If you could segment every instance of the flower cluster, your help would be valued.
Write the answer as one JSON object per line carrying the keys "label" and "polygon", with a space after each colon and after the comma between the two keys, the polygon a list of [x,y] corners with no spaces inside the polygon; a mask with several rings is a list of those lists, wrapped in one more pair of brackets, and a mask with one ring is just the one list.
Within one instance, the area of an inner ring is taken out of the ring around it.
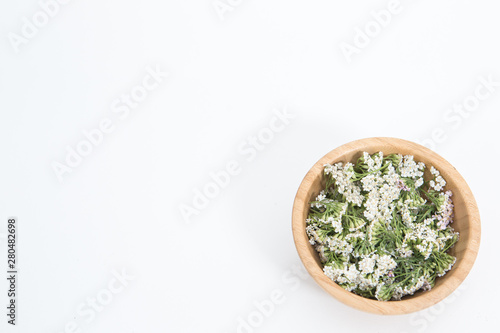
{"label": "flower cluster", "polygon": [[324,266],[324,274],[347,290],[362,296],[383,301],[400,299],[406,295],[411,295],[420,290],[429,290],[434,286],[436,278],[442,276],[451,269],[457,259],[446,252],[458,241],[458,234],[450,225],[453,221],[453,206],[451,190],[444,192],[446,182],[437,169],[430,167],[431,179],[425,180],[424,175],[426,164],[414,161],[414,156],[390,155],[384,156],[382,152],[371,155],[365,152],[355,163],[340,163],[324,165],[325,188],[311,203],[306,229],[310,244],[314,246]]}

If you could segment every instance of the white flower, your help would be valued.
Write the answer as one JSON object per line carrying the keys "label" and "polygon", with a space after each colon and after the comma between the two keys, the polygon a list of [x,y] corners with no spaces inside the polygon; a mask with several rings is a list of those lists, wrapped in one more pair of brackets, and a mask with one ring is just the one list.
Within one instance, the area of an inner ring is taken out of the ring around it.
{"label": "white flower", "polygon": [[360,269],[362,274],[368,274],[373,273],[375,264],[375,259],[370,258],[366,258],[359,262],[359,269]]}
{"label": "white flower", "polygon": [[392,258],[390,255],[385,255],[383,256],[382,256],[376,261],[377,267],[380,271],[382,275],[389,271],[394,269],[395,267],[396,269],[397,264]]}
{"label": "white flower", "polygon": [[324,201],[322,200],[326,199],[325,191],[321,191],[321,193],[316,197],[316,201]]}
{"label": "white flower", "polygon": [[423,172],[419,170],[419,165],[413,160],[413,156],[409,155],[405,156],[404,156],[402,165],[400,168],[401,175],[402,177],[415,178],[423,176]]}
{"label": "white flower", "polygon": [[346,272],[344,273],[347,279],[352,283],[358,283],[358,280],[360,276],[360,272],[357,269],[355,264],[352,264]]}
{"label": "white flower", "polygon": [[342,276],[343,272],[343,270],[337,268],[337,269],[334,268],[330,266],[324,266],[323,270],[325,274],[328,277],[334,281],[336,281]]}
{"label": "white flower", "polygon": [[435,180],[431,180],[430,183],[431,188],[439,192],[440,191],[446,186],[446,182],[442,176],[440,174],[439,176],[439,171],[435,170],[435,172],[437,172]]}
{"label": "white flower", "polygon": [[416,216],[411,215],[410,206],[412,204],[412,200],[410,199],[409,199],[405,201],[401,209],[401,213],[403,222],[407,225],[405,226],[411,227],[413,223],[416,219]]}
{"label": "white flower", "polygon": [[362,179],[361,182],[363,185],[363,190],[367,192],[371,191],[376,188],[377,184],[376,178],[375,174],[370,174]]}
{"label": "white flower", "polygon": [[376,170],[375,166],[375,162],[370,155],[366,152],[363,153],[363,158],[368,167],[368,171],[371,171],[369,172]]}
{"label": "white flower", "polygon": [[361,195],[361,191],[359,187],[355,185],[348,185],[344,193],[344,196],[347,201],[356,205],[357,206],[361,206],[363,202],[365,196]]}
{"label": "white flower", "polygon": [[376,170],[381,168],[382,167],[383,159],[383,152],[379,152],[378,154],[374,154],[373,159],[375,163],[374,168]]}
{"label": "white flower", "polygon": [[335,219],[334,217],[330,217],[327,219],[327,223],[331,224],[333,228],[334,228],[336,233],[341,233],[343,229],[341,220],[339,219]]}
{"label": "white flower", "polygon": [[350,180],[354,176],[353,163],[346,163],[344,166],[341,162],[332,166],[328,164],[325,167],[325,173],[332,176],[333,179],[335,179],[335,184],[339,193],[344,195],[347,201],[356,205],[360,207],[365,197],[361,194],[361,189]]}
{"label": "white flower", "polygon": [[344,240],[343,240],[336,238],[332,238],[328,239],[328,246],[330,250],[336,253],[344,256],[348,256],[352,253],[353,249],[353,246],[349,243]]}

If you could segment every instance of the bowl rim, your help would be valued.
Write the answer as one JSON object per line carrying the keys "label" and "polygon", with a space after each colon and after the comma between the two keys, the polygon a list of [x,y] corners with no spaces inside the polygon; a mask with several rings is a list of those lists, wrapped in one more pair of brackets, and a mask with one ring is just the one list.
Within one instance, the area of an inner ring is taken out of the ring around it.
{"label": "bowl rim", "polygon": [[[402,139],[387,137],[372,137],[349,142],[331,151],[314,164],[302,181],[295,197],[292,214],[292,231],[295,245],[300,258],[306,269],[316,282],[328,293],[347,305],[366,312],[385,315],[400,315],[419,311],[436,304],[454,292],[465,279],[474,265],[479,249],[481,235],[480,216],[476,201],[466,181],[452,165],[442,157],[428,148],[416,143]],[[314,250],[309,243],[305,228],[304,209],[309,206],[304,203],[309,202],[308,194],[313,182],[322,176],[324,164],[339,162],[345,154],[373,149],[380,146],[389,146],[396,149],[403,146],[405,150],[414,151],[420,155],[425,154],[426,158],[432,161],[434,166],[439,170],[448,174],[444,179],[452,179],[467,204],[464,205],[466,215],[469,220],[469,232],[468,243],[464,252],[460,264],[453,267],[455,271],[452,276],[437,288],[410,298],[399,301],[392,301],[384,302],[365,298],[345,290],[326,276],[314,256]]]}

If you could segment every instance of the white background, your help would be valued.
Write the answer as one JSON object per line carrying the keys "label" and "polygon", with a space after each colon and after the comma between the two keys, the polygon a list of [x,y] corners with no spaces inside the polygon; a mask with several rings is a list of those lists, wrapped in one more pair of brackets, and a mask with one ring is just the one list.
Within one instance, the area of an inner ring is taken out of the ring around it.
{"label": "white background", "polygon": [[[387,9],[389,1],[273,0],[224,0],[233,8],[219,16],[211,0],[126,1],[122,0],[70,1],[17,48],[11,42],[13,34],[21,36],[24,23],[42,10],[37,0],[1,1],[0,8],[0,253],[0,270],[6,272],[6,220],[13,215],[19,219],[19,271],[18,326],[6,325],[7,282],[0,272],[0,332],[236,332],[241,322],[253,321],[254,327],[241,328],[239,332],[471,332],[490,332],[499,325],[498,250],[498,160],[500,86],[494,87],[472,112],[459,116],[448,109],[472,100],[483,76],[500,83],[499,1],[402,0],[397,14],[348,60],[340,49],[343,42],[353,45],[357,30],[373,25],[372,11]],[[291,234],[291,210],[295,193],[304,175],[319,158],[336,147],[353,140],[373,136],[391,136],[426,143],[452,163],[466,179],[476,197],[482,216],[482,244],[476,264],[460,291],[434,308],[408,316],[386,317],[362,313],[338,302],[320,289],[311,278],[303,277]],[[220,172],[233,159],[239,163],[240,173],[188,222],[180,213],[181,204],[192,205],[195,191],[211,181],[210,172]],[[67,145],[74,148],[86,138],[81,132],[96,129],[105,117],[112,121],[115,129],[59,182],[52,163],[65,163]],[[124,120],[111,110],[113,102],[141,83],[149,66],[170,73]],[[251,158],[238,149],[249,149],[248,138],[265,132],[276,111],[286,108],[295,117]],[[110,300],[103,297],[116,272],[124,270],[135,277]],[[260,317],[255,302],[267,304],[272,292],[283,295],[268,317]],[[87,301],[99,296],[107,302],[90,316]],[[86,317],[77,312],[86,308]]]}

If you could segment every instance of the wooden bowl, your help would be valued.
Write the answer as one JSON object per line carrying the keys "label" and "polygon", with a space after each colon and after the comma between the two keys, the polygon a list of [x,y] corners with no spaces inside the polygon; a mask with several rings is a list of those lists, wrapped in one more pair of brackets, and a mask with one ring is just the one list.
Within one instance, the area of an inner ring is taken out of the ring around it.
{"label": "wooden bowl", "polygon": [[[305,267],[317,283],[327,292],[342,302],[359,310],[378,314],[389,315],[406,314],[418,311],[436,304],[451,294],[464,280],[473,266],[479,249],[481,228],[479,213],[475,199],[465,180],[451,164],[434,152],[421,145],[401,139],[389,138],[370,138],[351,142],[333,150],[317,162],[306,175],[299,188],[293,205],[292,225],[294,240],[299,255]],[[406,296],[400,301],[392,301],[384,302],[365,298],[345,290],[330,279],[323,273],[322,266],[316,251],[309,243],[306,231],[306,220],[309,210],[309,202],[313,200],[324,187],[323,168],[325,163],[350,162],[355,162],[364,151],[371,154],[382,151],[385,155],[395,153],[414,156],[416,161],[423,161],[429,168],[432,164],[440,171],[447,183],[446,190],[453,191],[453,200],[455,207],[455,217],[452,227],[461,234],[459,240],[449,253],[457,258],[455,265],[445,276],[436,279],[435,287],[431,290],[426,292],[418,292],[411,296]]]}

